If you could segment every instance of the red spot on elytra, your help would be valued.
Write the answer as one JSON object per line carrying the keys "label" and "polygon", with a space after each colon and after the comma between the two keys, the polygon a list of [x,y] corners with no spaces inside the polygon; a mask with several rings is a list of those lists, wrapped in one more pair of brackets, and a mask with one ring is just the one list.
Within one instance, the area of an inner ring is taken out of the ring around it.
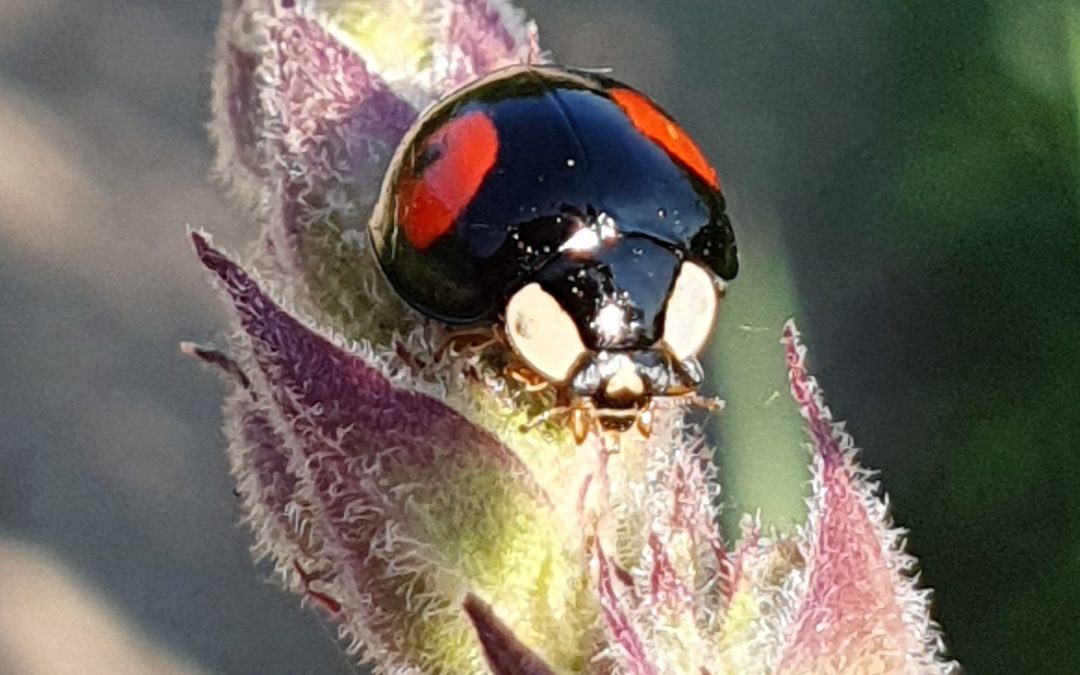
{"label": "red spot on elytra", "polygon": [[427,160],[426,165],[406,168],[413,173],[402,176],[398,189],[396,205],[397,220],[410,244],[421,250],[428,248],[449,230],[477,193],[484,179],[495,164],[499,145],[497,130],[491,119],[481,111],[475,111],[449,121],[425,140],[413,162]]}
{"label": "red spot on elytra", "polygon": [[610,94],[614,101],[621,107],[636,129],[692,171],[713,188],[719,190],[720,184],[716,171],[708,161],[698,146],[680,126],[657,108],[655,104],[642,94],[629,89],[613,89]]}

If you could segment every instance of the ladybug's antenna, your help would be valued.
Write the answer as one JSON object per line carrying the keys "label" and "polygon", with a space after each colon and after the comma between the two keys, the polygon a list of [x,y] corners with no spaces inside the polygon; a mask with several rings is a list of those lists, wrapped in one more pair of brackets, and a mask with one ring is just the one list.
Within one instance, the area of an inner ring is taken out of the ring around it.
{"label": "ladybug's antenna", "polygon": [[576,67],[574,69],[585,73],[603,75],[610,75],[614,72],[614,68],[610,66],[582,67]]}
{"label": "ladybug's antenna", "polygon": [[695,407],[703,409],[709,412],[723,411],[726,406],[726,401],[718,397],[713,396],[709,397],[702,396],[696,392],[691,392],[682,395],[665,397],[658,397],[654,399],[654,403],[658,405],[662,402],[668,407]]}

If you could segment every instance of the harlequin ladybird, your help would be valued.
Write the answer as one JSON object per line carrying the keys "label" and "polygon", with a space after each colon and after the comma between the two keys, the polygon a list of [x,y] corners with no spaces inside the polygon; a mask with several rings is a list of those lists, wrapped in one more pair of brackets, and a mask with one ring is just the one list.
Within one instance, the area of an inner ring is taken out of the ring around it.
{"label": "harlequin ladybird", "polygon": [[624,429],[648,416],[657,398],[696,396],[703,370],[696,357],[710,336],[725,283],[737,273],[736,247],[717,174],[698,146],[668,114],[640,92],[602,75],[552,67],[520,67],[500,71],[447,97],[422,115],[396,152],[371,221],[372,242],[385,275],[404,300],[422,314],[447,324],[491,329],[512,358],[541,385],[556,387],[580,439],[587,420],[597,420],[605,428]]}

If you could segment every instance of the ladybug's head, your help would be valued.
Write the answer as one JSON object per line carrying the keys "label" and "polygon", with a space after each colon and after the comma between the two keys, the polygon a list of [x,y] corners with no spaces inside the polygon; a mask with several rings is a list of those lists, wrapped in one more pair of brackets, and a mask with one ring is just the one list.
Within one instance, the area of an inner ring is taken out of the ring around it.
{"label": "ladybug's head", "polygon": [[548,264],[509,298],[504,315],[504,330],[511,348],[532,370],[550,382],[568,387],[579,398],[589,401],[602,421],[627,419],[634,411],[645,411],[654,397],[678,396],[694,392],[702,381],[702,370],[696,356],[710,337],[724,287],[722,279],[700,262],[690,259],[684,252],[643,235],[618,235],[612,227],[606,238],[602,220],[598,225],[581,230],[562,247],[560,257]]}

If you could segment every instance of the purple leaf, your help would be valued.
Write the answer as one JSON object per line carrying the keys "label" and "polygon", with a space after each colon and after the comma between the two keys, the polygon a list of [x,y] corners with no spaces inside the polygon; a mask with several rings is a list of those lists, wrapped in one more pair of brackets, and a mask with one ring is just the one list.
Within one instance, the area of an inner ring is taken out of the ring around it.
{"label": "purple leaf", "polygon": [[659,675],[659,672],[646,653],[645,644],[634,623],[631,615],[623,606],[615,587],[615,575],[612,564],[605,554],[602,546],[597,539],[593,548],[593,557],[596,568],[597,580],[597,588],[608,638],[614,652],[615,659],[628,675]]}
{"label": "purple leaf", "polygon": [[[240,389],[230,398],[230,432],[234,466],[251,520],[291,585],[330,610],[342,624],[344,632],[368,645],[388,662],[421,663],[428,657],[422,638],[426,631],[456,631],[448,596],[431,587],[431,575],[461,575],[459,583],[469,583],[467,574],[453,568],[457,562],[429,544],[438,536],[422,506],[436,503],[447,490],[458,490],[458,477],[476,469],[516,497],[546,510],[546,498],[516,456],[491,436],[430,395],[391,381],[384,371],[307,328],[275,304],[243,270],[212,248],[202,235],[192,235],[200,261],[216,275],[235,308],[252,356],[242,363],[256,395]],[[461,494],[461,509],[491,507],[476,501],[477,495]]]}
{"label": "purple leaf", "polygon": [[455,89],[502,67],[541,62],[535,26],[526,22],[521,12],[502,0],[462,0],[447,3],[449,14],[444,42],[454,56],[448,81],[444,83],[443,91]]}

